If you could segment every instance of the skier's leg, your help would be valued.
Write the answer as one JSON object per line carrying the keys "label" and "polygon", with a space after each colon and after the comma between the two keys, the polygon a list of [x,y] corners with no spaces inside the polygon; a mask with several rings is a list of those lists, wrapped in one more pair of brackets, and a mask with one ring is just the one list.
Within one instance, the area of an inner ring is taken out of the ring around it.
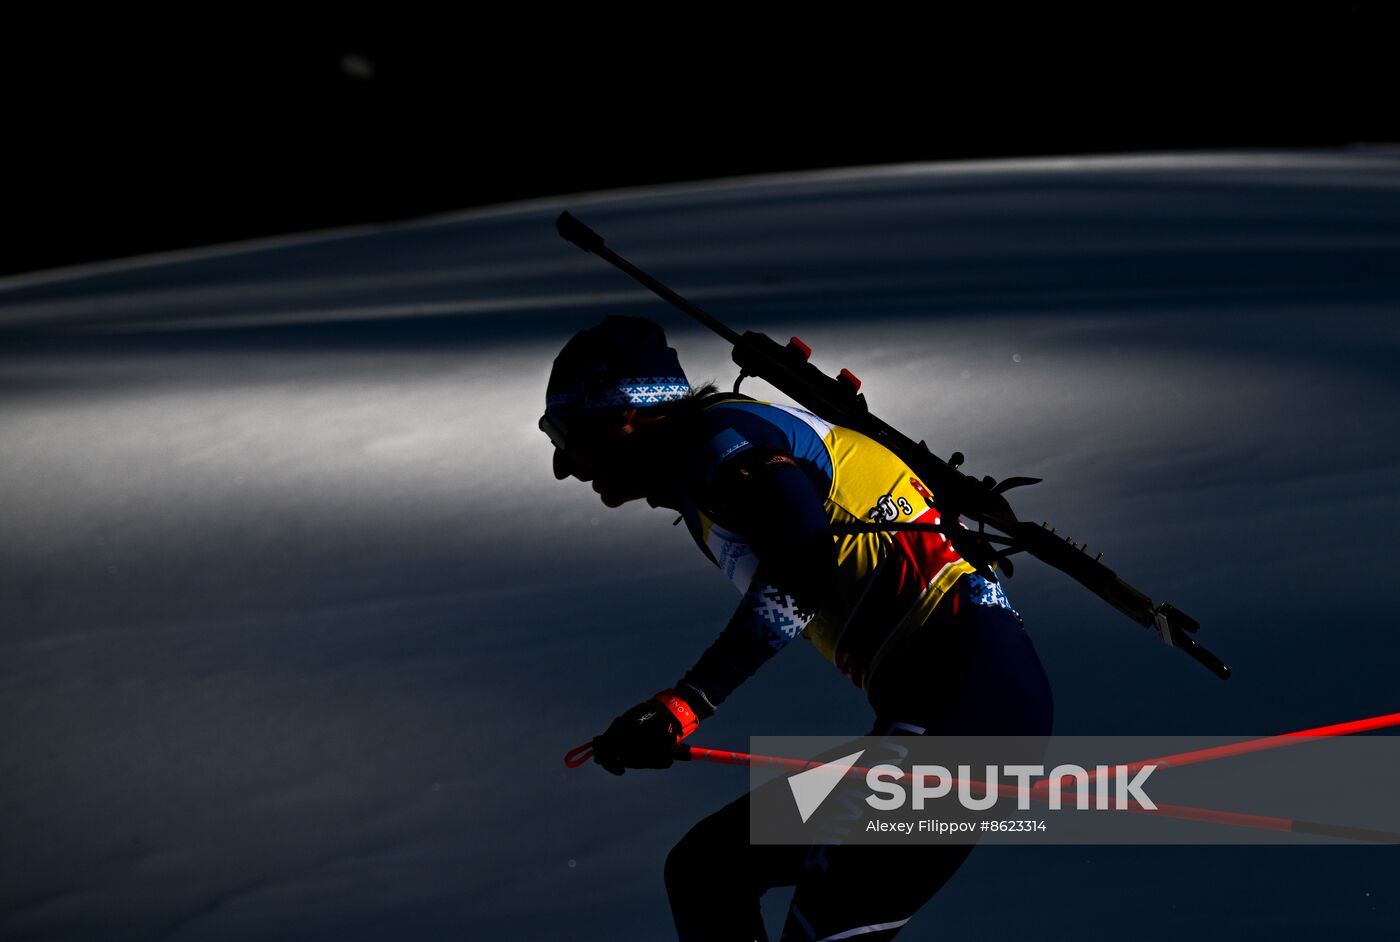
{"label": "skier's leg", "polygon": [[958,698],[945,713],[930,719],[927,735],[1021,737],[1034,752],[1031,743],[1048,741],[1053,725],[1053,697],[1049,680],[1019,616],[1005,608],[973,606],[960,611],[958,621],[971,638],[970,651]]}
{"label": "skier's leg", "polygon": [[[790,787],[786,776],[780,776],[739,797],[695,825],[669,853],[665,869],[666,885],[681,942],[696,940],[767,940],[761,921],[759,898],[771,887],[796,885],[802,874],[803,861],[809,851],[809,846],[753,844],[750,840],[752,795],[776,791],[786,795]],[[817,761],[827,761],[848,754],[855,743],[843,743],[829,747],[813,758]],[[885,732],[878,726],[865,735],[874,736]],[[909,730],[900,729],[895,735],[909,734]]]}
{"label": "skier's leg", "polygon": [[825,845],[812,849],[790,907],[782,938],[783,942],[805,942],[828,939],[853,939],[857,942],[883,942],[894,937],[912,916],[944,885],[972,851],[973,844],[905,845]]}
{"label": "skier's leg", "polygon": [[900,717],[925,728],[929,736],[964,736],[1049,737],[1053,722],[1053,698],[1049,681],[1021,618],[1009,608],[976,604],[973,594],[960,583],[955,604],[941,605],[930,624],[882,667],[869,698],[879,717]]}
{"label": "skier's leg", "polygon": [[750,795],[746,793],[696,824],[673,848],[665,863],[665,881],[680,942],[725,942],[735,940],[767,942],[758,900],[770,887],[792,885],[797,881],[806,847],[750,844]]}
{"label": "skier's leg", "polygon": [[[902,653],[896,668],[885,675],[887,685],[873,701],[882,716],[873,735],[918,733],[937,736],[1027,736],[1015,761],[1035,763],[1051,730],[1053,707],[1050,687],[1035,650],[1018,617],[1010,609],[969,604],[965,593],[958,607],[919,644]],[[880,942],[893,938],[915,913],[949,880],[973,849],[971,844],[821,845],[806,855],[782,937],[785,942],[834,939]],[[904,717],[903,723],[890,723],[889,717]]]}
{"label": "skier's leg", "polygon": [[[923,904],[934,895],[961,865],[973,849],[971,844],[917,844],[883,845],[846,844],[833,842],[805,849],[796,888],[783,931],[783,942],[808,942],[819,939],[855,939],[859,942],[879,942],[892,938]],[[869,735],[889,741],[888,749],[873,745],[862,758],[874,764],[908,765],[904,747],[890,737],[920,736],[926,731],[920,726],[900,721],[879,719]],[[863,801],[864,781],[852,778],[839,784],[827,802],[840,803],[853,814],[849,829],[863,829],[862,821],[869,808]]]}

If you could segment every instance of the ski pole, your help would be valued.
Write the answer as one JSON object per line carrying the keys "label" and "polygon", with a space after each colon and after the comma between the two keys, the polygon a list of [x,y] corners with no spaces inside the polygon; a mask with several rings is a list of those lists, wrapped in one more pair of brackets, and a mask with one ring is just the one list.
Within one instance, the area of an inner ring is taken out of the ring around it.
{"label": "ski pole", "polygon": [[[1273,816],[1265,816],[1180,805],[1159,804],[1150,809],[1132,799],[1113,809],[1167,818],[1283,832],[1342,838],[1375,843],[1400,844],[1400,833]],[[1177,767],[1302,743],[1317,738],[1332,738],[1380,729],[1400,726],[1400,712],[1308,729],[1135,762],[1125,768],[1125,774],[1150,766]],[[822,767],[824,763],[818,761],[711,749],[677,743],[674,757],[680,761],[700,761],[727,765],[771,767],[800,772]],[[579,767],[592,756],[592,741],[574,748],[565,756],[568,767]],[[1050,779],[1045,779],[1024,792],[1032,801],[1047,802]],[[999,784],[994,787],[1000,795],[1020,798],[1023,791],[1017,786]],[[871,769],[852,765],[842,775],[867,775]],[[968,781],[986,794],[988,787],[984,782]]]}
{"label": "ski pole", "polygon": [[[1400,712],[1281,734],[1143,760],[1125,765],[1121,774],[1130,775],[1145,766],[1178,767],[1293,745],[1300,744],[1314,738],[1331,738],[1380,729],[1400,726]],[[1033,790],[1048,789],[1048,780],[1037,783]],[[1098,774],[1096,770],[1088,773],[1090,779],[1096,778]]]}
{"label": "ski pole", "polygon": [[[1176,767],[1291,745],[1295,745],[1312,738],[1329,738],[1400,726],[1400,712],[1319,727],[1139,761],[1126,766],[1130,772],[1147,765]],[[682,761],[701,761],[733,765],[763,765],[789,768],[799,771],[821,764],[814,761],[710,749],[678,743],[676,758]],[[564,761],[567,766],[575,768],[585,764],[592,755],[592,740],[567,752]]]}
{"label": "ski pole", "polygon": [[[1400,844],[1400,833],[1291,818],[1258,815],[1181,805],[1159,804],[1150,809],[1133,799],[1109,809],[1172,819],[1279,832],[1341,838],[1372,843]],[[699,761],[730,765],[776,767],[798,772],[821,767],[822,763],[810,760],[718,750],[678,744],[675,757],[682,761]],[[1046,780],[1026,792],[1031,800],[1047,804],[1051,799],[1040,791]],[[1021,790],[1018,786],[998,784],[995,790],[1002,796],[1020,798]],[[845,776],[866,775],[870,768],[852,766],[844,772]],[[969,781],[970,786],[979,787],[986,793],[986,782]],[[575,767],[586,760],[587,756],[571,764]],[[958,784],[954,778],[949,784]],[[586,744],[579,749],[591,748]]]}
{"label": "ski pole", "polygon": [[[1126,764],[1120,774],[1113,766],[1113,774],[1131,775],[1145,766],[1178,767],[1303,743],[1315,738],[1332,738],[1380,729],[1400,726],[1400,712],[1323,726],[1154,758]],[[717,750],[678,744],[676,758],[683,761],[700,761],[733,765],[778,767],[802,771],[822,764],[815,761]],[[1049,778],[1032,786],[1032,793],[1048,790]],[[848,774],[863,774],[869,770],[853,767]],[[1087,773],[1091,780],[1097,777],[1097,770]]]}

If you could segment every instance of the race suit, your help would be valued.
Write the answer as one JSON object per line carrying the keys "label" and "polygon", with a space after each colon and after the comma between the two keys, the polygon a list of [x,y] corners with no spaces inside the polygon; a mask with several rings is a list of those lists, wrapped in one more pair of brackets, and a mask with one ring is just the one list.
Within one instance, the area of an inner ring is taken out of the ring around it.
{"label": "race suit", "polygon": [[[827,423],[804,409],[718,393],[700,404],[680,480],[662,505],[677,508],[696,542],[742,593],[742,601],[722,633],[675,686],[703,719],[780,649],[801,635],[865,693],[877,716],[869,735],[1049,735],[1053,707],[1048,683],[1023,624],[993,573],[963,559],[943,534],[927,530],[832,533],[848,524],[942,523],[936,496],[896,455],[863,434]],[[959,867],[973,845],[850,846],[763,846],[749,843],[747,793],[697,824],[668,857],[665,878],[681,940],[766,939],[757,900],[770,887],[796,885],[782,939],[848,939],[872,942],[892,938]]]}

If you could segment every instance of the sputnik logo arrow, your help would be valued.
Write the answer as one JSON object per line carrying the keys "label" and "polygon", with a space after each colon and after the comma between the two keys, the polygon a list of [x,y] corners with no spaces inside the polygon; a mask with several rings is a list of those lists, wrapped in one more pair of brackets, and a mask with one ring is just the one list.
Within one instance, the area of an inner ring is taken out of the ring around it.
{"label": "sputnik logo arrow", "polygon": [[787,780],[801,816],[801,820],[804,825],[855,764],[865,750],[862,750],[794,775]]}

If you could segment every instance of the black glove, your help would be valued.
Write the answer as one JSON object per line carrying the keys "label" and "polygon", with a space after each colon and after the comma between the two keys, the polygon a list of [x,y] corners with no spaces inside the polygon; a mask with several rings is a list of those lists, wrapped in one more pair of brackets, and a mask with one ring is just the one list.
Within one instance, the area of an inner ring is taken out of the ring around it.
{"label": "black glove", "polygon": [[626,768],[664,769],[673,764],[675,745],[698,726],[699,719],[689,705],[672,690],[667,690],[631,708],[613,721],[606,732],[594,738],[592,745],[594,761],[613,774],[621,776]]}

